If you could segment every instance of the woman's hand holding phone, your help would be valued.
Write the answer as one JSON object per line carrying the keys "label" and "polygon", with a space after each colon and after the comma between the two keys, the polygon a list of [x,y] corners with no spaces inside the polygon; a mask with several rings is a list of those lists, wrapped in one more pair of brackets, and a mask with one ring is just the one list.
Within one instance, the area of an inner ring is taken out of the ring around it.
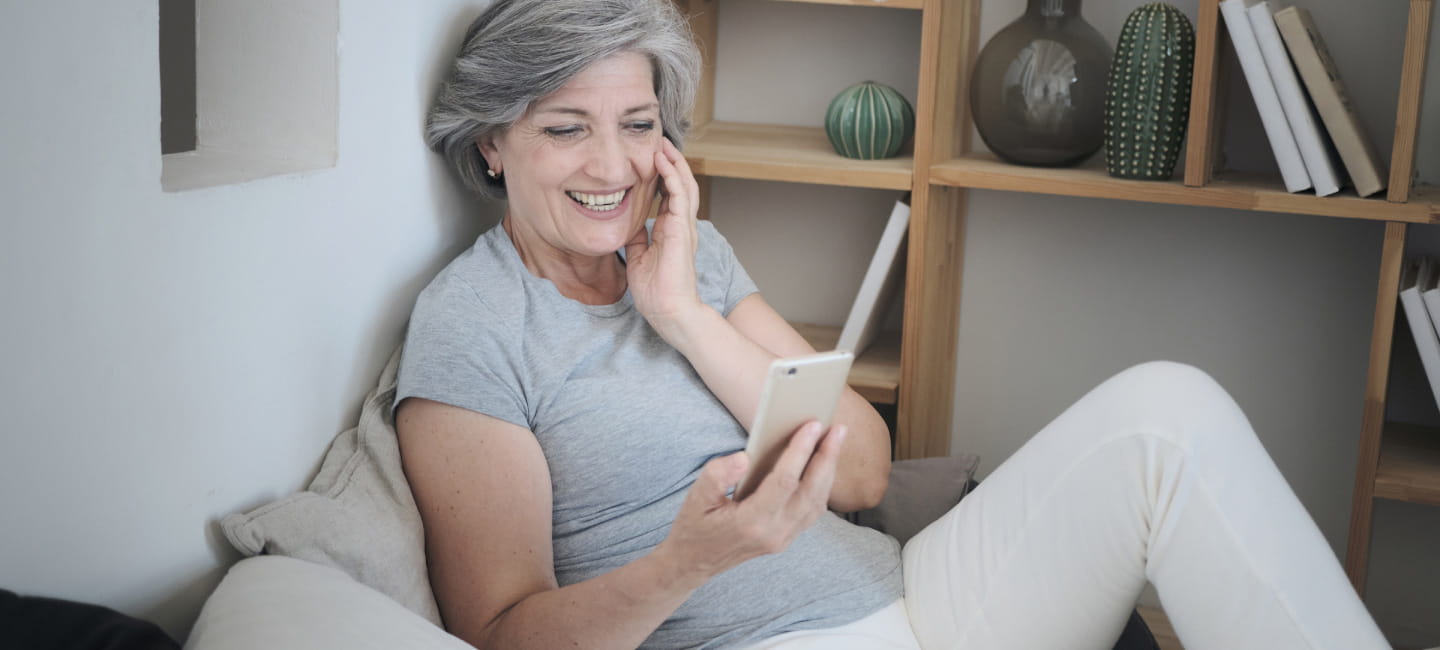
{"label": "woman's hand holding phone", "polygon": [[812,420],[790,437],[773,468],[749,497],[739,502],[730,498],[729,490],[745,475],[750,465],[744,452],[709,460],[688,493],[667,538],[654,550],[696,587],[716,575],[754,557],[781,552],[824,513],[847,429],[839,425],[827,431]]}

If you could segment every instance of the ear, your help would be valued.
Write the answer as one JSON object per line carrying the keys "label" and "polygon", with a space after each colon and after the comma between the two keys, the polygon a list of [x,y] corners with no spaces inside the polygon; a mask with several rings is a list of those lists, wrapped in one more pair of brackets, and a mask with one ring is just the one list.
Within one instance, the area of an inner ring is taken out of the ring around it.
{"label": "ear", "polygon": [[495,136],[492,134],[477,138],[476,145],[482,156],[486,161],[489,169],[493,170],[498,173],[503,172],[502,160]]}

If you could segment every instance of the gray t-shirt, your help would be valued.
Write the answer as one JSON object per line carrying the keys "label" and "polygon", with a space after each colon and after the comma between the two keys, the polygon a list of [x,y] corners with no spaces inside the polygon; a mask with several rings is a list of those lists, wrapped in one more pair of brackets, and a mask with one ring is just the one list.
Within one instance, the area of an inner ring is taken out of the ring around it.
{"label": "gray t-shirt", "polygon": [[[664,539],[685,495],[707,460],[744,449],[746,432],[704,384],[687,360],[659,337],[635,308],[628,292],[618,303],[594,307],[563,297],[551,282],[528,273],[503,228],[497,226],[479,237],[475,245],[448,265],[419,296],[409,327],[400,370],[396,403],[412,395],[472,410],[527,428],[536,436],[548,463],[553,489],[552,526],[555,572],[561,586],[599,576],[646,554]],[[899,598],[902,589],[898,546],[893,539],[828,513],[780,554],[753,559],[724,573],[700,588],[645,641],[644,648],[719,648],[747,643],[788,631],[829,627],[856,620]],[[721,235],[708,222],[701,221],[696,266],[701,300],[726,315],[756,288]]]}

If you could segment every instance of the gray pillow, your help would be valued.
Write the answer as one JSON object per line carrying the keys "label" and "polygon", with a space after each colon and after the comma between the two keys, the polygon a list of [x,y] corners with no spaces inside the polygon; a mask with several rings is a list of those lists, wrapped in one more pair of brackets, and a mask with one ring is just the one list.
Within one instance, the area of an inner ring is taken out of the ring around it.
{"label": "gray pillow", "polygon": [[902,545],[932,522],[953,508],[969,491],[979,460],[978,456],[971,454],[959,454],[951,456],[895,461],[892,465],[888,489],[881,502],[874,508],[849,514],[845,517],[854,523],[879,530],[896,538]]}
{"label": "gray pillow", "polygon": [[397,349],[363,404],[358,427],[339,433],[326,455],[318,473],[306,491],[269,503],[249,512],[227,516],[220,523],[228,540],[246,556],[261,554],[284,555],[340,569],[439,626],[440,618],[428,578],[422,522],[403,471],[391,412],[401,351]]}

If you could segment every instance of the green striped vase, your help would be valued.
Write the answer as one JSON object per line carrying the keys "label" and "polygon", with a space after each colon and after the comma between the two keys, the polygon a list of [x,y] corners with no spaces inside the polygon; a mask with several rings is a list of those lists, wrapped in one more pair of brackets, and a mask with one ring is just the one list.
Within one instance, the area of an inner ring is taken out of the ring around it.
{"label": "green striped vase", "polygon": [[893,157],[898,153],[905,142],[913,133],[915,122],[913,108],[899,92],[885,85],[865,80],[846,89],[831,101],[826,114],[825,125],[827,137],[837,153],[848,158],[872,160]]}

